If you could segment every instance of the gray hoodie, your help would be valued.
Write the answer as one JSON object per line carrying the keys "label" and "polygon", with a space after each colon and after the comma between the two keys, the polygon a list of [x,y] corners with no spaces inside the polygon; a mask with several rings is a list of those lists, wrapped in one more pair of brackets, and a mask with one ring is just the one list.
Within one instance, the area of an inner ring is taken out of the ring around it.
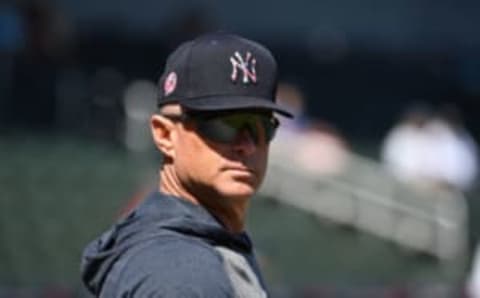
{"label": "gray hoodie", "polygon": [[103,298],[152,297],[267,297],[265,286],[253,254],[251,241],[246,233],[234,234],[229,232],[208,212],[202,207],[182,199],[155,192],[150,195],[133,211],[85,248],[81,268],[83,282],[94,296]]}

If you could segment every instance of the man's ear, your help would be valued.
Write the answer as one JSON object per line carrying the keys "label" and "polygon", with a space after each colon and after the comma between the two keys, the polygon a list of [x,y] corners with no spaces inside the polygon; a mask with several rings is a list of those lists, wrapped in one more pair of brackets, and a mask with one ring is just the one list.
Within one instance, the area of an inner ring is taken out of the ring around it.
{"label": "man's ear", "polygon": [[153,140],[156,146],[165,156],[172,157],[174,156],[174,150],[173,141],[172,137],[174,129],[174,123],[170,120],[166,118],[156,114],[151,117],[150,123]]}

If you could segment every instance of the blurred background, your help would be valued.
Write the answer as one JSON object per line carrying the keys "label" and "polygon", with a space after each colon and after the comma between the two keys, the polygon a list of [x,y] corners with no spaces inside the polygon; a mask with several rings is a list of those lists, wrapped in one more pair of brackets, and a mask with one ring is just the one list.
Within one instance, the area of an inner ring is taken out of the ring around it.
{"label": "blurred background", "polygon": [[80,282],[79,263],[83,247],[154,188],[161,159],[151,143],[147,125],[149,116],[155,109],[156,85],[167,55],[181,42],[208,31],[222,30],[234,32],[263,43],[273,51],[280,65],[280,84],[277,99],[299,116],[291,122],[281,118],[282,126],[273,144],[268,177],[252,205],[248,223],[273,297],[479,297],[480,269],[475,266],[480,227],[480,214],[477,143],[480,137],[480,17],[480,2],[446,0],[330,1],[282,1],[64,0],[0,0],[0,297],[89,297]]}

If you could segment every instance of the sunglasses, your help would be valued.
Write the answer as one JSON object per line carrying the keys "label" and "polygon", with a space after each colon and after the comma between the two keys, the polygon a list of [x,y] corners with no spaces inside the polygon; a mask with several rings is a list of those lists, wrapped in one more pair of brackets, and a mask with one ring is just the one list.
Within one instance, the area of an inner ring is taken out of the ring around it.
{"label": "sunglasses", "polygon": [[160,114],[163,116],[175,121],[184,121],[191,120],[196,124],[196,129],[201,136],[215,142],[228,144],[232,143],[236,140],[240,133],[245,132],[249,133],[257,146],[260,141],[260,136],[263,136],[266,144],[272,140],[279,125],[278,119],[269,114],[264,113],[240,112],[219,114],[200,114],[186,113],[179,115]]}

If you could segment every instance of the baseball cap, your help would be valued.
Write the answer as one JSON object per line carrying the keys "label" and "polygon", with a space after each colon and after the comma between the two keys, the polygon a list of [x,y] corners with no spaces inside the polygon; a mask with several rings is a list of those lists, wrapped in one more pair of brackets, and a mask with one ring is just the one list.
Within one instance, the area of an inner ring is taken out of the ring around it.
{"label": "baseball cap", "polygon": [[217,32],[203,35],[195,39],[181,44],[167,59],[164,71],[159,80],[159,94],[158,103],[159,107],[169,103],[177,103],[188,110],[203,112],[256,109],[263,110],[270,110],[291,118],[293,115],[277,104],[275,99],[277,84],[277,64],[274,57],[268,49],[258,43],[230,33]]}

